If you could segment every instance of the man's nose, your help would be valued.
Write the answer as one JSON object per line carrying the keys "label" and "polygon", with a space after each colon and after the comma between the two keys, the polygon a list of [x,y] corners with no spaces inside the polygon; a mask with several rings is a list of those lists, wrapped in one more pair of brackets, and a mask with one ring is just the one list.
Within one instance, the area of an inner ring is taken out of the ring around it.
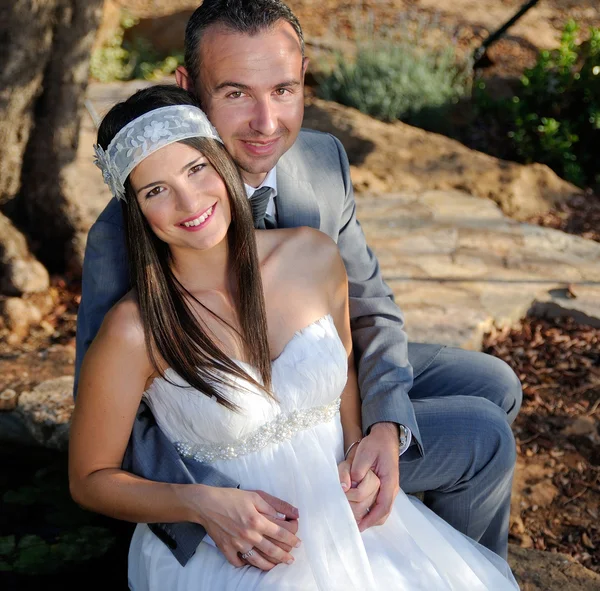
{"label": "man's nose", "polygon": [[255,104],[250,125],[253,130],[265,136],[271,136],[277,130],[278,122],[277,110],[275,106],[271,104],[269,98],[257,100]]}

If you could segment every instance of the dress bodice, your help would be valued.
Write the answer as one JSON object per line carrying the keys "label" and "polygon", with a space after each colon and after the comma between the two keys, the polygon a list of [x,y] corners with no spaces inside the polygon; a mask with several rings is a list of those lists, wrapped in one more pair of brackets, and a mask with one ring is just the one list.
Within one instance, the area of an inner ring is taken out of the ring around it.
{"label": "dress bodice", "polygon": [[[309,425],[312,420],[327,419],[337,408],[336,404],[347,380],[347,354],[336,330],[332,317],[327,315],[296,332],[272,365],[272,387],[276,400],[272,399],[246,381],[236,378],[233,383],[239,383],[239,388],[231,387],[226,391],[227,398],[238,406],[239,411],[232,411],[211,398],[192,388],[173,370],[166,370],[166,378],[156,378],[144,394],[159,425],[171,441],[186,445],[190,444],[213,449],[216,444],[234,446],[241,441],[263,440],[266,432],[273,440],[282,437],[286,431],[300,424]],[[257,373],[250,365],[237,361],[252,377],[259,378]],[[211,457],[197,457],[207,462]]]}

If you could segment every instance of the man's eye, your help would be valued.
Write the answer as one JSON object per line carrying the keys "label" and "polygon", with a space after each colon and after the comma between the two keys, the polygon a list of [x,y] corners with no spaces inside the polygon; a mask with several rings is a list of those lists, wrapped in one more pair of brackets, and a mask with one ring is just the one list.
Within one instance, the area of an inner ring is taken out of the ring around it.
{"label": "man's eye", "polygon": [[283,96],[287,94],[289,94],[290,90],[286,88],[279,88],[275,91],[278,96]]}
{"label": "man's eye", "polygon": [[237,99],[238,98],[242,98],[240,97],[244,94],[240,91],[235,91],[230,93],[226,96],[229,98]]}

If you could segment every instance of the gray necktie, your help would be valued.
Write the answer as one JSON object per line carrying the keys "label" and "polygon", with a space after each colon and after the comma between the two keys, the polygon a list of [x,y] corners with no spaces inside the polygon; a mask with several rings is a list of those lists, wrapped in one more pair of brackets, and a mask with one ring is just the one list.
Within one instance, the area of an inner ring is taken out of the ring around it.
{"label": "gray necktie", "polygon": [[271,229],[276,228],[277,225],[274,217],[266,213],[268,204],[274,192],[273,188],[265,186],[259,189],[251,196],[250,201],[255,229]]}

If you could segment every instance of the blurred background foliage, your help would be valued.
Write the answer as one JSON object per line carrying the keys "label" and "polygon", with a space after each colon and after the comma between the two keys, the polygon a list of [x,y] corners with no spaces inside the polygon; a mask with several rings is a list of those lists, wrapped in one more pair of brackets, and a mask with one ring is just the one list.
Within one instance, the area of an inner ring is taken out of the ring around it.
{"label": "blurred background foliage", "polygon": [[155,49],[150,41],[142,37],[135,37],[131,40],[125,38],[125,32],[135,26],[140,21],[123,11],[120,25],[114,33],[113,37],[102,46],[94,50],[91,56],[90,67],[90,74],[92,78],[100,82],[123,81],[135,79],[154,80],[173,74],[178,66],[183,64],[183,52],[164,55]]}
{"label": "blurred background foliage", "polygon": [[588,38],[580,43],[576,43],[579,26],[571,19],[564,27],[560,45],[557,49],[541,51],[534,67],[526,70],[514,95],[508,98],[497,99],[487,91],[485,82],[478,82],[474,89],[474,102],[483,117],[493,118],[506,129],[517,158],[524,162],[541,162],[548,165],[558,174],[567,180],[581,187],[600,188],[600,175],[598,171],[598,147],[600,143],[600,29],[591,29]]}

